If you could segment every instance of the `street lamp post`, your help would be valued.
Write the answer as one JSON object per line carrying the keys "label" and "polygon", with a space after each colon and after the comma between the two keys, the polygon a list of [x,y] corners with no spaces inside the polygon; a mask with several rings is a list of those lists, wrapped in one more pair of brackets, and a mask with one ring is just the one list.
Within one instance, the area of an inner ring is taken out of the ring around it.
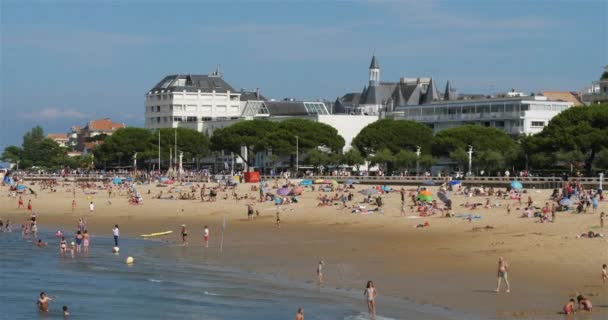
{"label": "street lamp post", "polygon": [[137,152],[135,152],[133,156],[133,175],[136,176],[137,166]]}
{"label": "street lamp post", "polygon": [[296,172],[295,176],[297,177],[298,176],[299,168],[299,138],[296,134],[295,139],[296,137]]}
{"label": "street lamp post", "polygon": [[468,158],[468,171],[467,176],[471,176],[472,174],[471,170],[472,168],[472,162],[473,146],[469,145]]}
{"label": "street lamp post", "polygon": [[417,157],[416,164],[416,177],[420,176],[419,175],[419,160],[421,153],[421,148],[420,146],[416,146],[416,151],[415,153]]}

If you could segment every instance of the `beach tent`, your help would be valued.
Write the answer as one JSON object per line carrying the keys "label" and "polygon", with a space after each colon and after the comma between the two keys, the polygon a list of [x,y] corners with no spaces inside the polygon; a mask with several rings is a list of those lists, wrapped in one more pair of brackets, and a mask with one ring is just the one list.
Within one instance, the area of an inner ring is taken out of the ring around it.
{"label": "beach tent", "polygon": [[6,176],[4,179],[4,183],[11,186],[14,185],[15,182],[13,178],[9,176]]}
{"label": "beach tent", "polygon": [[301,186],[309,186],[313,184],[313,182],[311,180],[305,179],[303,180],[298,184]]}
{"label": "beach tent", "polygon": [[423,191],[422,191],[418,194],[417,199],[423,201],[432,201],[433,199],[431,191],[425,190]]}
{"label": "beach tent", "polygon": [[363,189],[365,190],[361,190],[360,193],[367,196],[370,195],[374,195],[379,193],[379,191],[375,189]]}
{"label": "beach tent", "polygon": [[392,189],[390,187],[386,186],[381,186],[381,190],[385,193],[387,193],[391,191]]}
{"label": "beach tent", "polygon": [[461,181],[460,180],[453,180],[448,183],[450,184],[448,185],[453,186],[461,184]]}
{"label": "beach tent", "polygon": [[116,177],[114,177],[112,181],[112,183],[116,185],[121,184],[122,184],[122,180],[120,178]]}
{"label": "beach tent", "polygon": [[314,184],[321,184],[328,183],[324,181],[327,181],[322,179],[318,179],[314,181]]}
{"label": "beach tent", "polygon": [[283,196],[287,196],[290,192],[289,188],[283,187],[284,188],[280,188],[277,190],[277,194]]}
{"label": "beach tent", "polygon": [[17,185],[16,190],[21,191],[25,190],[27,187],[24,185]]}
{"label": "beach tent", "polygon": [[521,189],[523,188],[523,184],[522,186],[521,182],[517,181],[512,181],[514,182],[511,182],[510,186],[514,189]]}

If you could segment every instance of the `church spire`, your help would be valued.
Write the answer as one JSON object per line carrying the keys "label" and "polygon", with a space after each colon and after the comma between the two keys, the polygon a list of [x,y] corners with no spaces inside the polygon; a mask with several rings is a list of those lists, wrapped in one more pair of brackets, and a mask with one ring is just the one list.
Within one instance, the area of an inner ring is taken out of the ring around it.
{"label": "church spire", "polygon": [[380,68],[376,58],[375,54],[373,54],[369,69],[369,85],[371,86],[375,86],[379,84],[380,76]]}

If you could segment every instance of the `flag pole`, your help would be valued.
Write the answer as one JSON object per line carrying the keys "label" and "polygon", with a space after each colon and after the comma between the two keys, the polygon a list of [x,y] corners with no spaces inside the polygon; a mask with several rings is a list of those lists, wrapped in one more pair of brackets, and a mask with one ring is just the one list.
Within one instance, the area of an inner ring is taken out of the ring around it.
{"label": "flag pole", "polygon": [[226,217],[224,214],[223,219],[221,231],[220,248],[220,253],[224,252],[223,251],[223,250],[224,232],[226,228]]}

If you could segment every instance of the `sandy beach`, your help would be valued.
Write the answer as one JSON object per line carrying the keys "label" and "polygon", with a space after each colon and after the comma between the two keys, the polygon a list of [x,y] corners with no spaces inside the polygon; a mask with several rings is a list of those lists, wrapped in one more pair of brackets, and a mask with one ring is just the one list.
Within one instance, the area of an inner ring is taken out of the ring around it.
{"label": "sandy beach", "polygon": [[[382,194],[384,213],[355,214],[337,205],[317,207],[319,191],[306,190],[297,203],[278,207],[272,202],[224,199],[224,192],[218,195],[217,201],[152,199],[161,189],[166,194],[170,188],[151,185],[136,186],[144,198],[143,205],[129,205],[124,190],[109,199],[107,191],[98,189],[96,194],[85,194],[81,188],[76,193],[77,209],[71,213],[72,192],[63,187],[52,193],[36,184],[31,186],[39,195],[24,197],[25,202],[30,199],[42,227],[75,230],[78,217],[86,217],[93,245],[95,236],[110,236],[113,224],[119,224],[122,236],[137,237],[142,234],[173,230],[171,235],[160,238],[180,244],[179,230],[182,223],[188,226],[190,243],[187,249],[194,259],[204,251],[207,261],[214,264],[313,284],[317,262],[324,259],[325,286],[363,291],[366,280],[373,280],[379,292],[378,309],[382,309],[382,296],[392,296],[477,314],[483,317],[545,319],[566,318],[558,314],[566,301],[578,293],[591,297],[595,309],[583,319],[605,319],[608,315],[608,284],[603,285],[600,275],[602,263],[608,263],[608,238],[580,239],[576,236],[590,230],[607,234],[608,228],[599,229],[599,211],[608,212],[608,202],[602,201],[596,214],[575,214],[558,211],[556,223],[539,223],[539,219],[520,218],[524,204],[519,205],[517,200],[490,199],[501,206],[488,209],[479,208],[472,211],[460,205],[467,201],[485,203],[487,196],[468,198],[452,192],[454,213],[480,215],[480,219],[469,221],[463,218],[419,217],[410,208],[411,201],[406,198],[406,216],[401,215],[400,193]],[[7,187],[3,187],[0,203],[1,219],[10,219],[14,232],[19,232],[19,226],[30,214],[25,210],[17,208],[17,199],[8,197]],[[504,255],[510,266],[511,293],[495,293],[497,259]],[[531,195],[536,206],[541,207],[548,201],[551,190],[527,190],[524,201]],[[210,248],[204,250],[202,243],[203,225],[208,225],[211,232]],[[222,253],[218,250],[222,221],[225,216],[227,223]],[[260,214],[251,221],[247,220],[247,203],[251,203]],[[238,194],[258,194],[250,190],[251,184],[240,184]],[[95,213],[89,213],[88,197],[95,203]],[[279,209],[281,221],[280,229],[275,224],[275,214]],[[361,202],[364,196],[355,191],[354,202]],[[429,228],[414,227],[429,222]],[[428,187],[434,194],[439,187]],[[167,246],[165,250],[176,250],[175,246]],[[511,214],[507,213],[506,204],[511,206]],[[405,186],[405,190],[416,190],[411,186]],[[356,190],[370,187],[357,185]],[[185,191],[190,187],[176,187]]]}

